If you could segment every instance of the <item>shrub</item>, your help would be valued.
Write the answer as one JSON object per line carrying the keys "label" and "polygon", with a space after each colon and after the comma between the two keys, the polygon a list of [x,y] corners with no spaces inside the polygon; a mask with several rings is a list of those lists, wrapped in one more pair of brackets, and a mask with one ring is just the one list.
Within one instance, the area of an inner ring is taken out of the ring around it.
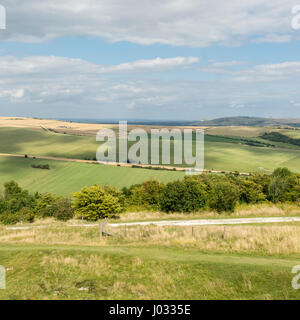
{"label": "shrub", "polygon": [[20,211],[15,213],[10,211],[6,211],[0,214],[0,221],[2,224],[9,225],[13,225],[19,222],[31,223],[34,222],[35,215],[34,214],[29,208],[22,208]]}
{"label": "shrub", "polygon": [[299,191],[298,186],[299,188],[299,180],[296,175],[294,175],[286,168],[279,168],[273,171],[271,182],[269,186],[269,199],[274,203],[294,200],[300,197]]}
{"label": "shrub", "polygon": [[159,210],[160,206],[160,200],[162,192],[165,186],[157,180],[152,179],[145,182],[140,185],[136,185],[129,189],[123,189],[128,198],[128,203],[131,205],[136,205],[141,206],[145,208],[150,208],[154,209]]}
{"label": "shrub", "polygon": [[33,168],[46,170],[50,170],[50,165],[48,164],[43,164],[45,165],[37,164],[39,165],[32,164],[31,167]]}
{"label": "shrub", "polygon": [[75,199],[73,203],[73,208],[75,209],[75,213],[87,220],[96,221],[99,219],[109,218],[116,214],[121,212],[122,208],[118,198],[112,195],[107,192],[101,186],[95,185],[91,187],[85,187],[79,192],[74,193],[73,195]]}
{"label": "shrub", "polygon": [[34,211],[38,217],[43,218],[49,217],[53,217],[54,215],[54,205],[57,200],[57,197],[51,194],[47,193],[46,194],[40,195],[35,206]]}
{"label": "shrub", "polygon": [[218,212],[226,211],[231,212],[233,212],[239,199],[239,191],[238,187],[231,183],[226,181],[219,181],[214,185],[210,193],[209,203],[209,207],[214,210]]}
{"label": "shrub", "polygon": [[126,201],[125,196],[122,191],[119,190],[112,186],[106,185],[104,187],[105,192],[106,192],[114,197],[116,197],[118,199],[121,206],[122,212],[125,208],[125,203]]}
{"label": "shrub", "polygon": [[23,207],[34,208],[34,207],[36,203],[36,197],[29,194],[30,193],[26,190],[22,190],[16,182],[12,181],[4,184],[4,196],[5,206],[6,210],[10,211],[14,213],[20,211]]}
{"label": "shrub", "polygon": [[142,202],[143,204],[147,204],[153,207],[158,208],[159,208],[161,194],[164,188],[163,184],[156,180],[151,179],[151,180],[144,182],[141,187],[142,195]]}
{"label": "shrub", "polygon": [[194,179],[187,178],[183,181],[177,181],[169,183],[166,186],[163,190],[161,198],[161,209],[166,212],[194,212],[206,206],[207,198],[207,189],[206,185]]}
{"label": "shrub", "polygon": [[263,186],[260,185],[255,183],[254,181],[244,179],[241,181],[240,190],[240,201],[243,202],[251,204],[252,203],[253,204],[262,202],[266,200],[266,196],[263,192]]}
{"label": "shrub", "polygon": [[67,221],[73,218],[74,216],[74,210],[72,207],[72,203],[70,199],[64,198],[60,198],[54,202],[52,206],[53,211],[53,215],[55,219],[62,221]]}
{"label": "shrub", "polygon": [[20,220],[18,213],[13,213],[9,211],[6,211],[0,214],[0,222],[5,225],[13,225],[21,221]]}
{"label": "shrub", "polygon": [[31,209],[24,207],[17,213],[15,214],[19,216],[19,221],[22,222],[33,223],[35,219],[35,215]]}

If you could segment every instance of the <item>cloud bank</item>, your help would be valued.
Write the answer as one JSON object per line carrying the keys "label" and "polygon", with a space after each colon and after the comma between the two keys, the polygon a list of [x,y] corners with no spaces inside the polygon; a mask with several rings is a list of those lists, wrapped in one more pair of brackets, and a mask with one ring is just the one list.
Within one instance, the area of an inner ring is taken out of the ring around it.
{"label": "cloud bank", "polygon": [[295,4],[295,0],[232,0],[228,1],[212,0],[208,1],[198,0],[100,0],[42,0],[2,0],[2,4],[7,8],[7,31],[0,34],[0,39],[24,42],[39,42],[58,37],[81,36],[94,36],[104,38],[112,42],[125,41],[145,45],[149,45],[158,43],[176,46],[204,47],[215,44],[226,45],[238,45],[248,41],[261,43],[265,42],[280,43],[289,42],[300,35],[291,28],[292,13],[291,9]]}

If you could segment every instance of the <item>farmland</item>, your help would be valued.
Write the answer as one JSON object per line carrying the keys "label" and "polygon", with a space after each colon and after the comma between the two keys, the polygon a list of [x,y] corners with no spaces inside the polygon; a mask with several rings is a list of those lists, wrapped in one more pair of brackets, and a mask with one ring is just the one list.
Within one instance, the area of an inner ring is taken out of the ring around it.
{"label": "farmland", "polygon": [[[140,183],[151,178],[155,178],[161,181],[166,182],[182,178],[185,172],[172,172],[161,170],[160,171],[143,169],[137,169],[113,166],[105,166],[97,164],[90,164],[71,162],[60,161],[38,160],[10,157],[0,157],[0,181],[1,187],[6,181],[15,180],[23,187],[32,192],[48,192],[60,195],[69,196],[74,192],[80,190],[83,186],[96,184],[103,185],[108,184],[119,188],[135,184]],[[45,170],[35,169],[30,166],[34,163],[43,164],[49,164],[51,169]]]}
{"label": "farmland", "polygon": [[[276,147],[256,146],[245,145],[245,137],[238,141],[237,136],[231,137],[233,128],[229,128],[227,137],[220,134],[227,128],[222,128],[223,131],[210,129],[205,139],[205,169],[210,170],[217,170],[249,172],[262,170],[265,172],[272,171],[275,167],[286,166],[291,170],[296,172],[300,172],[300,165],[298,160],[300,156],[300,148],[290,145],[286,145],[279,143],[272,143]],[[0,130],[0,136],[1,140],[0,153],[19,154],[27,154],[39,156],[50,156],[81,159],[95,159],[96,150],[101,144],[95,141],[95,137],[88,136],[56,133],[46,131],[21,128],[2,128]],[[265,143],[267,142],[256,137],[248,138],[249,141]],[[261,134],[262,130],[255,128],[256,132],[252,132],[253,135]],[[250,131],[245,129],[248,135]],[[239,129],[242,135],[242,129]]]}

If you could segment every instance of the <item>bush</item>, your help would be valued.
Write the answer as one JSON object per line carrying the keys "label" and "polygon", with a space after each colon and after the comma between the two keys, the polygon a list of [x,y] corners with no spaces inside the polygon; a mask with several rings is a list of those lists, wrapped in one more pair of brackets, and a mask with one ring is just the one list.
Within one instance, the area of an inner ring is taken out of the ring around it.
{"label": "bush", "polygon": [[31,167],[33,168],[46,170],[50,170],[50,165],[48,164],[43,164],[45,165],[37,164],[39,165],[32,164]]}
{"label": "bush", "polygon": [[4,184],[4,194],[5,210],[15,213],[21,210],[22,208],[27,207],[33,209],[36,203],[36,197],[29,194],[30,193],[26,190],[22,190],[16,182],[12,181]]}
{"label": "bush", "polygon": [[19,221],[22,222],[33,223],[35,219],[35,215],[31,209],[24,207],[17,213],[15,214],[19,216]]}
{"label": "bush", "polygon": [[30,223],[34,222],[35,215],[34,214],[29,208],[23,208],[18,212],[14,213],[10,211],[6,211],[0,214],[0,222],[5,225],[13,225],[20,222]]}
{"label": "bush", "polygon": [[106,185],[104,187],[105,192],[106,192],[114,197],[116,197],[118,199],[121,206],[121,207],[122,212],[125,208],[125,203],[126,201],[125,196],[122,191],[119,190],[112,186]]}
{"label": "bush", "polygon": [[219,181],[214,185],[210,193],[209,203],[209,207],[214,210],[218,212],[226,211],[231,212],[233,212],[238,202],[240,196],[238,187],[231,183],[226,181]]}
{"label": "bush", "polygon": [[252,204],[258,203],[266,201],[266,196],[263,192],[263,186],[257,184],[253,181],[245,179],[241,181],[240,190],[240,201],[245,203]]}
{"label": "bush", "polygon": [[57,197],[51,194],[47,193],[46,194],[40,195],[35,206],[34,211],[38,217],[42,218],[53,217],[54,215],[54,205],[57,200]]}
{"label": "bush", "polygon": [[140,206],[145,208],[159,210],[160,208],[160,200],[162,192],[165,186],[157,180],[152,179],[145,182],[140,185],[136,185],[128,189],[124,188],[123,191],[127,197],[127,201],[129,205],[135,205]]}
{"label": "bush", "polygon": [[21,221],[20,220],[18,213],[13,213],[9,211],[6,211],[0,214],[0,222],[5,225],[13,225]]}
{"label": "bush", "polygon": [[53,215],[55,219],[62,221],[67,221],[73,218],[74,216],[74,209],[72,208],[72,204],[70,199],[62,198],[60,198],[54,202],[52,207],[53,211]]}
{"label": "bush", "polygon": [[77,215],[91,221],[97,221],[98,219],[109,218],[118,213],[122,212],[122,207],[120,203],[118,198],[112,195],[107,192],[101,186],[95,185],[91,187],[85,187],[79,192],[74,193],[73,195],[75,199],[73,206]]}
{"label": "bush", "polygon": [[204,184],[194,179],[190,178],[187,178],[183,181],[177,181],[169,183],[166,186],[163,190],[161,198],[161,209],[166,212],[194,212],[204,208],[207,202],[207,186]]}
{"label": "bush", "polygon": [[286,168],[279,168],[273,171],[271,182],[269,186],[269,191],[268,195],[270,200],[275,203],[280,202],[291,201],[295,200],[300,197],[299,188],[299,180],[296,175],[294,175]]}

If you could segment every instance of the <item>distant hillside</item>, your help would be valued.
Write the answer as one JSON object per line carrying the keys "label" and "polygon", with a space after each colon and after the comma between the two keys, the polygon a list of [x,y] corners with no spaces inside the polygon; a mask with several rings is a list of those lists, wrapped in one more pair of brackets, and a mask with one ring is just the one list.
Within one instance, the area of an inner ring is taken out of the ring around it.
{"label": "distant hillside", "polygon": [[229,117],[225,118],[220,118],[212,120],[208,120],[200,121],[196,124],[203,126],[277,126],[285,126],[300,127],[300,119],[272,119],[268,118],[250,117]]}

